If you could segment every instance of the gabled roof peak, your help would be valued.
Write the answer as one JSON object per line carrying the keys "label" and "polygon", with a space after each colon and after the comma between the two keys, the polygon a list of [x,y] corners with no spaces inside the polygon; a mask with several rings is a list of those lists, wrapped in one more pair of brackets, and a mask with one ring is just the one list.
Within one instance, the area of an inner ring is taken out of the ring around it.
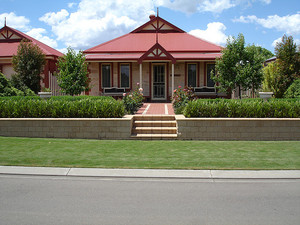
{"label": "gabled roof peak", "polygon": [[150,21],[149,21],[141,26],[132,31],[131,33],[173,33],[184,33],[186,32],[167,21],[163,19],[158,16],[152,15],[149,16]]}

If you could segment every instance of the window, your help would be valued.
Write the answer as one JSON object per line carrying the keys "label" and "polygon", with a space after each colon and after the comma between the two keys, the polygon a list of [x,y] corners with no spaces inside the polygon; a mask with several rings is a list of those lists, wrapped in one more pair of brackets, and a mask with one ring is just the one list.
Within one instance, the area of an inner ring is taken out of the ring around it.
{"label": "window", "polygon": [[102,69],[101,73],[102,77],[101,83],[102,81],[102,86],[103,88],[107,88],[111,87],[111,65],[109,64],[102,64],[101,71]]}
{"label": "window", "polygon": [[188,64],[188,86],[191,87],[197,87],[196,81],[197,79],[197,64]]}
{"label": "window", "polygon": [[214,87],[215,85],[214,81],[211,79],[211,71],[214,75],[215,73],[215,64],[207,64],[207,85],[205,86],[210,87]]}
{"label": "window", "polygon": [[130,64],[121,64],[120,67],[120,76],[121,84],[120,84],[122,88],[128,88],[130,87],[129,82],[130,84]]}

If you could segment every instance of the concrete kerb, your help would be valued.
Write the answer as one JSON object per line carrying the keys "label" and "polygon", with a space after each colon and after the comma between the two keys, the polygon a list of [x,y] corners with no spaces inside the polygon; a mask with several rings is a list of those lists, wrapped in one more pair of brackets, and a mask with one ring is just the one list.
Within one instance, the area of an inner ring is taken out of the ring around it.
{"label": "concrete kerb", "polygon": [[0,166],[0,174],[11,175],[27,175],[50,176],[84,177],[105,177],[128,178],[168,178],[191,179],[300,179],[300,170],[188,170],[144,169],[114,169],[92,168],[66,168],[44,167],[32,167],[10,166]]}

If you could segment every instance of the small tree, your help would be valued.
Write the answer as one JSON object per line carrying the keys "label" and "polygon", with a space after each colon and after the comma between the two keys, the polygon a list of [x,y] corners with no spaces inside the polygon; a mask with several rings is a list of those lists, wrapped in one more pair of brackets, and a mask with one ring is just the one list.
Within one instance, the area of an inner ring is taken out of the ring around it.
{"label": "small tree", "polygon": [[277,82],[278,90],[274,95],[279,98],[283,97],[285,92],[295,79],[300,78],[300,71],[299,73],[300,65],[300,59],[299,52],[297,52],[297,46],[294,42],[292,36],[286,37],[288,36],[284,35],[281,42],[276,44],[275,50],[276,58],[277,58],[276,62],[278,69],[279,76],[278,77]]}
{"label": "small tree", "polygon": [[20,86],[24,86],[24,85],[32,90],[36,93],[41,90],[40,81],[41,79],[40,74],[42,73],[43,67],[45,63],[45,56],[41,49],[36,45],[31,42],[26,41],[22,40],[18,46],[17,55],[14,55],[12,61],[13,67],[16,73],[16,80],[18,80]]}
{"label": "small tree", "polygon": [[212,73],[212,76],[215,82],[219,82],[223,91],[232,90],[238,88],[239,92],[239,97],[241,97],[241,90],[252,89],[253,96],[256,89],[258,89],[263,79],[262,71],[261,70],[263,61],[271,55],[273,55],[269,51],[263,48],[253,45],[245,47],[245,42],[243,34],[239,34],[238,38],[233,37],[228,39],[226,47],[223,51],[223,54],[221,58],[217,59],[216,64],[216,70],[217,72],[215,76]]}
{"label": "small tree", "polygon": [[273,92],[276,96],[276,92],[277,94],[279,90],[278,84],[279,76],[280,76],[277,64],[274,62],[272,62],[267,65],[267,66],[263,68],[263,76],[264,78],[262,83],[262,87],[263,91],[269,92]]}
{"label": "small tree", "polygon": [[81,50],[77,55],[74,50],[69,47],[68,46],[68,51],[65,56],[59,58],[57,64],[59,73],[56,75],[58,79],[58,84],[62,89],[63,92],[67,94],[73,95],[77,95],[81,94],[81,92],[90,90],[89,89],[89,84],[90,80],[87,76],[88,72],[87,68],[87,64],[85,61],[85,57]]}
{"label": "small tree", "polygon": [[223,49],[221,58],[217,59],[215,68],[216,70],[216,75],[211,76],[214,81],[220,83],[221,87],[219,88],[223,91],[230,91],[238,87],[240,88],[242,83],[241,76],[241,64],[243,63],[245,56],[245,42],[243,34],[239,34],[238,38],[232,37],[227,39],[227,43],[225,49]]}

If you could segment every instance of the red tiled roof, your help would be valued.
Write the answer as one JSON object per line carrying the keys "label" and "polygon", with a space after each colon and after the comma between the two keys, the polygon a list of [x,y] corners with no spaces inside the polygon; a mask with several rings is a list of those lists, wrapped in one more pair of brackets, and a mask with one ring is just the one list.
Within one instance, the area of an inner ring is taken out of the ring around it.
{"label": "red tiled roof", "polygon": [[[84,51],[87,55],[89,53],[128,52],[145,52],[149,50],[156,42],[156,33],[130,33],[120,37],[91,48]],[[222,47],[203,40],[191,35],[187,33],[158,33],[158,41],[160,45],[164,47],[169,53],[176,52],[220,52],[222,49]]]}
{"label": "red tiled roof", "polygon": [[[60,52],[37,40],[17,30],[7,26],[6,26],[2,28],[1,27],[0,32],[4,30],[4,29],[8,29],[12,32],[17,34],[17,35],[21,37],[29,40],[33,43],[39,46],[39,47],[43,52],[46,56],[55,56],[59,57],[64,55]],[[13,55],[17,53],[19,42],[0,42],[0,57],[12,57]]]}

